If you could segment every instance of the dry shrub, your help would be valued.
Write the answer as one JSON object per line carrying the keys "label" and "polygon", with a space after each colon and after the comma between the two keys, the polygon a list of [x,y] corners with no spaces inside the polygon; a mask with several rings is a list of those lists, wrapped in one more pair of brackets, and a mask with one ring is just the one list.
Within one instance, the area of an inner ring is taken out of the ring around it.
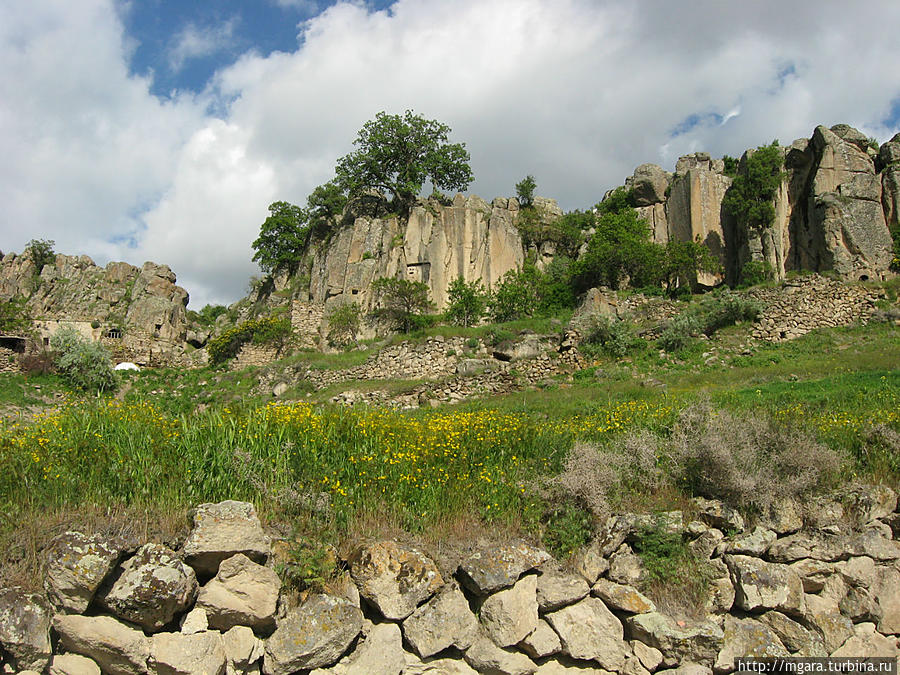
{"label": "dry shrub", "polygon": [[604,520],[611,512],[610,502],[615,500],[628,491],[636,489],[656,490],[666,481],[665,476],[656,463],[659,439],[647,431],[639,431],[624,438],[618,446],[611,448],[601,448],[591,443],[576,443],[566,460],[564,471],[555,479],[554,484],[587,508],[599,519]]}
{"label": "dry shrub", "polygon": [[842,459],[838,453],[815,440],[808,431],[776,425],[772,420],[748,413],[738,417],[729,412],[713,410],[708,401],[690,406],[683,411],[674,427],[667,449],[673,477],[692,493],[722,500],[737,508],[765,509],[784,499],[801,497],[832,482],[841,469]]}

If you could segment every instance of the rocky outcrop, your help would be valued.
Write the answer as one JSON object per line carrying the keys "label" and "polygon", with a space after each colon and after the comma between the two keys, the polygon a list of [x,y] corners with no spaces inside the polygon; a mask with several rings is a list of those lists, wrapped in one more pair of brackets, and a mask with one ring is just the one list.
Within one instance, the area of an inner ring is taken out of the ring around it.
{"label": "rocky outcrop", "polygon": [[176,285],[176,276],[168,266],[146,261],[141,268],[122,262],[112,262],[100,268],[87,256],[56,255],[55,263],[44,265],[38,277],[34,275],[35,267],[29,255],[10,253],[3,257],[0,267],[0,301],[19,296],[27,298],[27,304],[42,337],[48,337],[61,327],[73,327],[88,338],[102,342],[113,351],[117,360],[129,360],[145,365],[160,365],[177,360],[182,356],[187,332],[186,306],[188,302],[188,292]]}
{"label": "rocky outcrop", "polygon": [[[571,563],[587,575],[563,570],[545,551],[522,542],[477,546],[461,560],[437,562],[424,551],[391,540],[366,544],[341,563],[352,568],[350,588],[304,593],[293,608],[272,569],[233,552],[218,565],[218,575],[204,584],[195,605],[178,603],[171,619],[160,630],[158,617],[169,617],[172,605],[160,585],[154,593],[127,579],[129,574],[142,578],[185,577],[167,549],[150,543],[105,575],[92,563],[89,584],[116,591],[100,595],[85,609],[58,607],[56,615],[44,596],[15,589],[0,590],[0,668],[20,672],[145,674],[178,673],[242,673],[334,675],[401,675],[461,673],[563,674],[568,672],[643,675],[666,672],[724,674],[734,671],[737,656],[895,656],[900,654],[900,545],[886,523],[897,517],[897,494],[886,486],[858,486],[844,494],[818,497],[802,530],[777,532],[758,523],[748,530],[739,515],[715,500],[696,501],[691,508],[701,518],[687,521],[679,510],[658,517],[636,514],[612,515],[594,542]],[[615,559],[629,556],[639,581],[644,561],[628,547],[650,522],[681,538],[695,554],[709,597],[690,620],[668,614],[636,588],[616,580]],[[99,550],[117,551],[117,544],[69,532],[69,551],[80,551],[68,569],[77,569],[90,541]],[[766,517],[772,524],[793,522],[796,506],[787,502],[775,505]],[[228,501],[222,505],[205,505],[205,513],[252,514],[251,505]],[[206,519],[196,524],[190,540],[222,541],[209,532],[218,525]],[[100,614],[106,606],[142,619],[140,625]],[[194,556],[192,571],[202,579],[210,567]],[[184,551],[174,555],[180,565],[188,565]],[[223,535],[235,527],[222,519]],[[728,527],[728,536],[712,525]]]}

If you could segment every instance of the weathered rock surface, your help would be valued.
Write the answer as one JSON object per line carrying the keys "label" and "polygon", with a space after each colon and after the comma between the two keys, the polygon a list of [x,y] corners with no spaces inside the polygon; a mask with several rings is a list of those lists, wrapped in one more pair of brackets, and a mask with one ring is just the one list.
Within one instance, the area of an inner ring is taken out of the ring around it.
{"label": "weathered rock surface", "polygon": [[106,674],[113,675],[141,675],[147,672],[147,662],[150,655],[150,641],[143,633],[107,616],[88,617],[77,615],[58,615],[52,619],[52,626],[60,638],[60,644],[68,651],[93,659]]}
{"label": "weathered rock surface", "polygon": [[243,554],[258,563],[264,563],[271,552],[271,542],[263,530],[254,506],[248,503],[228,500],[215,504],[202,504],[195,509],[193,517],[194,526],[184,545],[185,561],[201,575],[214,575],[222,561],[238,553]]}
{"label": "weathered rock surface", "polygon": [[178,559],[173,551],[164,546],[153,544],[146,544],[131,558],[124,563],[122,572],[112,585],[100,598],[101,604],[117,617],[137,624],[149,632],[158,631],[173,620],[176,615],[187,610],[196,598],[198,587],[194,570]]}
{"label": "weathered rock surface", "polygon": [[351,558],[351,576],[359,588],[361,596],[376,606],[386,619],[402,620],[411,614],[417,606],[433,595],[445,583],[433,560],[416,550],[403,548],[395,542],[386,541],[359,548]]}
{"label": "weathered rock surface", "polygon": [[716,672],[732,672],[735,668],[735,658],[740,657],[764,658],[790,655],[788,651],[774,631],[764,624],[754,619],[741,619],[726,615],[723,626],[724,638],[722,647],[718,655],[714,668]]}
{"label": "weathered rock surface", "polygon": [[9,656],[13,666],[21,670],[31,669],[40,671],[44,669],[50,660],[52,652],[49,632],[51,616],[51,610],[45,598],[38,594],[25,592],[22,588],[13,588],[0,590],[0,646]]}
{"label": "weathered rock surface", "polygon": [[224,675],[226,668],[226,654],[221,634],[213,631],[187,635],[176,633],[157,633],[151,639],[150,655],[148,665],[150,672],[160,675]]}
{"label": "weathered rock surface", "polygon": [[278,599],[281,587],[281,580],[273,570],[257,564],[241,553],[222,561],[215,577],[199,590],[196,607],[205,611],[209,626],[224,632],[234,626],[243,625],[262,632],[267,632],[274,628]]}
{"label": "weathered rock surface", "polygon": [[534,631],[524,638],[519,645],[529,656],[536,659],[552,655],[560,652],[562,648],[562,644],[558,635],[545,620],[540,619],[537,626]]}
{"label": "weathered rock surface", "polygon": [[594,585],[591,590],[592,595],[599,597],[609,608],[631,614],[656,611],[656,607],[652,601],[632,586],[615,583],[605,579],[599,579]]}
{"label": "weathered rock surface", "polygon": [[403,623],[403,634],[407,641],[421,658],[426,658],[452,646],[464,650],[471,645],[478,633],[478,620],[472,612],[464,595],[454,582],[441,589],[433,598],[413,612]]}
{"label": "weathered rock surface", "polygon": [[385,623],[364,628],[365,638],[352,653],[330,668],[313,670],[309,675],[399,675],[406,665],[400,629],[397,625]]}
{"label": "weathered rock surface", "polygon": [[288,675],[300,669],[311,669],[334,664],[359,634],[362,628],[363,618],[361,610],[342,598],[320,594],[311,597],[279,622],[276,631],[266,640],[263,671],[267,675]]}
{"label": "weathered rock surface", "polygon": [[626,644],[623,639],[623,625],[599,598],[588,597],[575,604],[554,612],[547,613],[544,617],[560,637],[564,653],[574,658],[586,660],[594,660],[607,670],[619,671],[625,666]]}
{"label": "weathered rock surface", "polygon": [[802,612],[804,605],[804,595],[802,583],[798,575],[787,565],[766,562],[750,556],[734,555],[727,555],[724,559],[729,570],[736,593],[735,602],[745,611],[758,611],[762,609],[777,609],[789,614],[797,614]]}
{"label": "weathered rock surface", "polygon": [[542,550],[534,548],[523,542],[503,545],[495,549],[475,552],[459,565],[459,575],[463,584],[479,595],[485,595],[514,584],[521,574],[537,567],[550,559],[549,554]]}
{"label": "weathered rock surface", "polygon": [[480,673],[491,673],[497,675],[533,675],[537,669],[537,665],[524,654],[500,648],[493,641],[486,637],[479,637],[465,653],[465,661]]}
{"label": "weathered rock surface", "polygon": [[47,569],[44,586],[53,605],[66,611],[80,613],[86,610],[103,580],[107,577],[122,557],[122,542],[95,535],[90,537],[78,532],[67,532],[56,537],[51,541],[45,554]]}
{"label": "weathered rock surface", "polygon": [[536,629],[538,624],[538,603],[536,595],[537,576],[529,574],[519,579],[512,587],[496,592],[484,600],[479,611],[479,619],[486,635],[492,639],[497,646],[504,647],[515,645]]}
{"label": "weathered rock surface", "polygon": [[257,667],[264,654],[264,643],[254,635],[252,629],[246,626],[234,626],[222,635],[222,641],[226,657],[226,672],[242,673],[247,672],[252,668]]}
{"label": "weathered rock surface", "polygon": [[854,626],[853,630],[854,634],[840,647],[831,654],[834,657],[891,657],[896,658],[900,657],[900,640],[893,636],[889,637],[879,634],[872,623],[862,623]]}
{"label": "weathered rock surface", "polygon": [[715,661],[724,641],[724,634],[721,628],[713,622],[705,621],[683,626],[677,625],[671,617],[657,612],[651,612],[631,616],[626,621],[630,635],[644,643],[659,650],[663,654],[664,662],[670,665],[686,662],[691,662],[711,667]]}
{"label": "weathered rock surface", "polygon": [[100,667],[93,660],[86,657],[75,654],[61,654],[53,657],[49,667],[49,675],[101,675]]}
{"label": "weathered rock surface", "polygon": [[590,587],[583,578],[553,570],[549,570],[537,576],[536,594],[538,605],[542,612],[552,611],[574,603],[588,595]]}

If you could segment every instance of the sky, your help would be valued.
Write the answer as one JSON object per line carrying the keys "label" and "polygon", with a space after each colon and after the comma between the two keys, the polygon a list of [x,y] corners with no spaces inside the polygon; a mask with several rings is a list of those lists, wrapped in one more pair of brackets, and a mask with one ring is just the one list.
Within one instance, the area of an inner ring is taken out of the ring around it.
{"label": "sky", "polygon": [[30,239],[52,239],[58,252],[89,255],[101,266],[111,260],[168,263],[191,296],[190,308],[239,300],[255,273],[252,244],[274,200],[303,205],[310,190],[332,178],[336,160],[351,151],[359,129],[380,111],[397,114],[409,109],[451,127],[450,141],[466,143],[475,179],[468,192],[488,199],[515,195],[515,184],[530,173],[537,179],[537,194],[558,199],[564,209],[588,208],[645,162],[673,169],[678,156],[698,151],[739,156],[746,148],[810,136],[815,126],[848,123],[883,143],[900,130],[900,45],[887,27],[900,25],[900,1],[874,0],[848,5],[845,0],[690,0],[380,0],[375,2],[298,0],[0,0],[0,250],[21,252]]}

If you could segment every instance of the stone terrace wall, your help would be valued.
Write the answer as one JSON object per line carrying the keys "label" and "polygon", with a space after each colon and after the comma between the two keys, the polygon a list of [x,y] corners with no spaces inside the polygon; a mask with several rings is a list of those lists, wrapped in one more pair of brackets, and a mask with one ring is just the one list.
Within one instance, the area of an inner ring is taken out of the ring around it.
{"label": "stone terrace wall", "polygon": [[239,370],[251,366],[261,367],[272,363],[279,358],[279,354],[276,348],[266,345],[260,345],[249,343],[245,343],[230,364],[230,370]]}
{"label": "stone terrace wall", "polygon": [[19,359],[19,354],[12,349],[4,347],[0,347],[0,372],[7,373],[16,373],[20,372]]}
{"label": "stone terrace wall", "polygon": [[875,311],[875,302],[884,295],[882,291],[858,285],[849,285],[818,275],[809,275],[786,281],[781,287],[752,289],[748,292],[749,296],[759,300],[765,307],[752,333],[754,338],[777,342],[798,337],[818,328],[842,326],[860,322],[864,324]]}
{"label": "stone terrace wall", "polygon": [[[340,566],[344,571],[321,591],[301,594],[299,602],[289,600],[274,569],[289,558],[290,540],[271,541],[251,504],[233,501],[198,506],[193,528],[180,550],[71,531],[57,536],[46,549],[44,591],[31,594],[19,588],[0,589],[0,655],[4,672],[99,673],[264,673],[268,675],[426,675],[565,675],[650,675],[654,673],[724,675],[735,670],[735,657],[896,656],[900,654],[900,519],[895,492],[884,486],[863,486],[816,498],[805,513],[793,502],[780,502],[749,529],[741,515],[718,501],[696,498],[691,505],[692,520],[679,510],[654,515],[624,514],[608,518],[595,540],[565,569],[546,552],[525,542],[467,544],[441,556],[392,540],[361,544]],[[634,546],[648,528],[682,537],[710,579],[695,619],[672,616],[639,590],[649,574]]]}
{"label": "stone terrace wall", "polygon": [[324,305],[319,303],[306,302],[294,300],[291,307],[291,324],[300,348],[316,348],[319,342],[320,332],[324,318]]}

